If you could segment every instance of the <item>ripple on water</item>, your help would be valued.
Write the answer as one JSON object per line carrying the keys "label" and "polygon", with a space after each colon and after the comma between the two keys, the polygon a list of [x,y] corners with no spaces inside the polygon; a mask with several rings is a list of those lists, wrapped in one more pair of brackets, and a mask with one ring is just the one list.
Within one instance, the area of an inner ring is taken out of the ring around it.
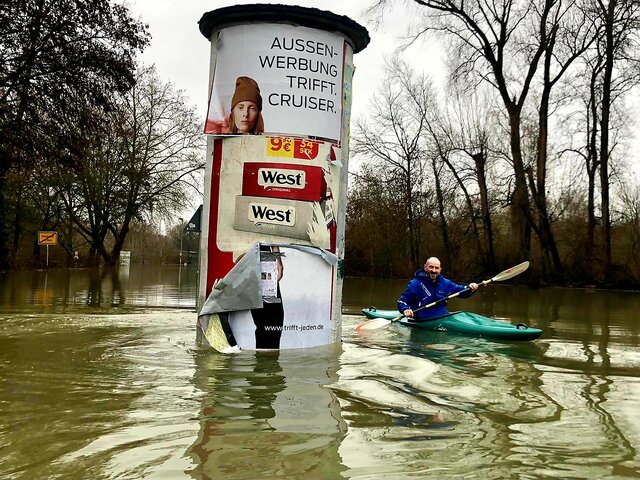
{"label": "ripple on water", "polygon": [[539,474],[562,479],[567,472],[575,478],[623,478],[636,469],[640,437],[637,410],[637,353],[632,345],[607,345],[558,339],[519,345],[440,334],[426,334],[394,327],[362,336],[352,330],[361,317],[345,318],[342,347],[283,352],[245,352],[227,357],[195,346],[194,312],[150,311],[114,315],[88,314],[5,316],[0,323],[0,443],[2,450],[0,477],[49,478],[377,478],[476,478],[479,472],[486,478],[529,478]]}

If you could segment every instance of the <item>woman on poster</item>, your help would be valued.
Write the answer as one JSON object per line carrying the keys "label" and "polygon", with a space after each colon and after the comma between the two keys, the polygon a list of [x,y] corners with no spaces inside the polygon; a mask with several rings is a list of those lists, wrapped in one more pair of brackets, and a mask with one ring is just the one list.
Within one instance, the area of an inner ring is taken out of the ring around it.
{"label": "woman on poster", "polygon": [[231,110],[228,120],[230,134],[259,134],[264,132],[264,122],[262,114],[262,99],[259,87],[256,81],[249,77],[241,76],[236,79],[236,85],[231,104]]}

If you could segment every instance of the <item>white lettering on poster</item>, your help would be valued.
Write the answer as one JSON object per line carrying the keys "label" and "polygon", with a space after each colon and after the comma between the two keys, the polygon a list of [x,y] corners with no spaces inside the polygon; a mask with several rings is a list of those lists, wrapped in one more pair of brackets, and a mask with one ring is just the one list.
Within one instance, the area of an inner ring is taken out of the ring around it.
{"label": "white lettering on poster", "polygon": [[295,207],[285,207],[264,203],[257,203],[253,202],[249,204],[248,218],[254,225],[269,224],[287,226],[295,226]]}
{"label": "white lettering on poster", "polygon": [[[286,76],[288,89],[324,93],[333,95],[337,94],[337,84],[335,80],[341,72],[336,64],[329,60],[325,60],[300,56],[278,55],[259,55],[260,64],[262,68],[278,69],[293,73]],[[336,113],[334,102],[332,98],[325,98],[315,95],[276,92],[269,95],[268,99],[269,105],[315,110]],[[271,44],[270,50],[291,51],[311,54],[332,59],[336,54],[334,46],[299,38],[275,37]],[[309,73],[330,78],[328,79],[309,77]]]}
{"label": "white lettering on poster", "polygon": [[286,169],[264,168],[260,168],[258,172],[258,184],[266,189],[276,187],[287,187],[299,189],[304,189],[306,182],[306,175],[305,171]]}
{"label": "white lettering on poster", "polygon": [[[216,59],[205,133],[218,134],[229,134],[232,103],[243,95],[255,102],[259,90],[261,105],[261,119],[264,130],[256,133],[312,136],[334,140],[340,140],[342,113],[342,89],[345,40],[337,33],[284,24],[254,24],[232,26],[223,29],[215,43]],[[249,77],[254,83],[251,92],[246,81],[238,94],[236,80],[240,77]]]}

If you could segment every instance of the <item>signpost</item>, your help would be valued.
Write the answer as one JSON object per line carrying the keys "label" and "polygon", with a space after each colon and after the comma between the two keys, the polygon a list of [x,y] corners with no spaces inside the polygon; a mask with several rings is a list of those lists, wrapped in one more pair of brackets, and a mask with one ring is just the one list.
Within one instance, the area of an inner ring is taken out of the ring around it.
{"label": "signpost", "polygon": [[49,246],[54,244],[54,246],[58,244],[58,233],[55,231],[39,231],[38,236],[38,245],[46,245],[46,265],[48,268],[49,258]]}

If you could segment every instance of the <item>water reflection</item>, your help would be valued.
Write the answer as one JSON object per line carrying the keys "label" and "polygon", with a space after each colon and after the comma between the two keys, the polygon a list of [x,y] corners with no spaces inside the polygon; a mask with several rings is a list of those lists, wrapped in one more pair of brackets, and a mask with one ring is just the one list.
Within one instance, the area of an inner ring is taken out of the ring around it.
{"label": "water reflection", "polygon": [[[86,304],[90,306],[99,306],[105,303],[112,305],[124,305],[126,300],[126,293],[123,291],[121,277],[126,281],[130,268],[130,264],[116,269],[106,269],[100,270],[96,269],[89,271],[89,283]],[[105,292],[102,287],[106,280],[110,280],[110,289],[106,291],[110,292],[110,297],[105,298]]]}
{"label": "water reflection", "polygon": [[410,354],[427,358],[434,362],[458,369],[469,371],[485,371],[492,368],[491,364],[487,366],[483,361],[486,355],[499,356],[528,363],[541,363],[549,344],[541,342],[512,342],[449,334],[441,332],[433,332],[416,329],[407,329],[404,333],[408,337],[406,342],[407,350]]}
{"label": "water reflection", "polygon": [[12,472],[29,472],[27,478],[52,478],[57,475],[66,478],[82,478],[86,475],[95,477],[97,465],[69,464],[64,466],[54,463],[66,453],[84,447],[88,442],[100,436],[106,425],[112,428],[123,423],[134,402],[143,395],[138,376],[130,361],[120,353],[127,348],[138,348],[142,341],[141,332],[134,328],[99,325],[85,319],[31,315],[19,318],[0,318],[3,334],[0,338],[0,359],[2,363],[2,387],[0,417],[0,443],[3,447],[3,459],[0,463],[0,476]]}
{"label": "water reflection", "polygon": [[[406,351],[408,336],[394,335],[398,350],[393,351],[362,341],[345,344],[346,354],[342,359],[339,380],[332,388],[338,392],[343,408],[343,415],[348,425],[348,433],[340,448],[343,460],[355,476],[374,477],[382,472],[392,478],[400,478],[408,474],[416,474],[431,478],[462,478],[480,470],[490,478],[500,478],[499,473],[504,473],[512,443],[509,439],[510,426],[525,423],[544,423],[558,416],[558,405],[553,399],[540,390],[539,373],[533,364],[523,363],[506,355],[472,349],[477,365],[471,369],[461,370],[450,365],[468,364],[468,350],[433,344],[441,353],[440,363],[431,360],[428,354],[416,356]],[[508,467],[517,478],[517,464]]]}
{"label": "water reflection", "polygon": [[[14,478],[426,478],[498,478],[638,478],[640,470],[640,402],[639,295],[632,293],[488,287],[471,299],[451,306],[544,328],[543,338],[534,342],[503,342],[394,326],[362,335],[354,331],[362,316],[343,315],[342,346],[283,352],[244,352],[229,357],[195,346],[195,272],[169,268],[132,266],[127,275],[85,270],[26,272],[0,275],[0,446],[0,478]],[[376,281],[374,294],[359,279],[357,293],[346,279],[345,307],[393,306],[396,284]],[[150,305],[182,306],[186,309],[150,309]]]}
{"label": "water reflection", "polygon": [[[460,478],[481,470],[489,478],[501,478],[507,469],[515,479],[533,475],[560,478],[611,478],[612,469],[620,476],[637,470],[640,430],[633,420],[637,401],[620,395],[621,390],[637,391],[639,380],[585,372],[583,363],[560,369],[548,365],[546,354],[552,347],[544,342],[511,344],[429,332],[418,332],[398,327],[386,332],[384,340],[378,335],[350,335],[350,355],[343,359],[340,380],[336,387],[345,403],[342,413],[350,428],[341,449],[345,463],[363,475],[371,475],[380,468],[388,475],[402,475],[408,472],[424,472],[425,477],[438,477],[437,472],[444,472],[452,478]],[[364,464],[348,452],[362,450],[363,446],[373,459]],[[403,460],[402,466],[391,466],[399,455]]]}
{"label": "water reflection", "polygon": [[203,395],[200,417],[200,434],[189,450],[197,466],[190,474],[195,478],[213,479],[224,478],[338,478],[344,469],[337,449],[346,430],[336,398],[326,386],[335,381],[340,351],[332,347],[312,349],[314,351],[246,352],[231,356],[212,355],[208,350],[198,351],[195,357],[196,366],[193,382]]}
{"label": "water reflection", "polygon": [[195,307],[197,284],[197,269],[193,267],[166,266],[133,264],[111,269],[64,269],[0,273],[0,304],[3,309],[21,309],[40,308],[44,310],[52,310],[70,307],[98,307],[102,308],[123,307]]}

